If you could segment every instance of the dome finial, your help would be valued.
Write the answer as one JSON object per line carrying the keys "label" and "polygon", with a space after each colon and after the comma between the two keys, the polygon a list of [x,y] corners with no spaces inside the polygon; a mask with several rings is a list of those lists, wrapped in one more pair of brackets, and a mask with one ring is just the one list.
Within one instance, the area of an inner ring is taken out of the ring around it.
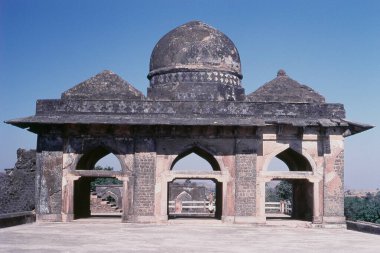
{"label": "dome finial", "polygon": [[283,76],[287,76],[286,72],[284,71],[286,70],[280,69],[277,73],[277,77]]}

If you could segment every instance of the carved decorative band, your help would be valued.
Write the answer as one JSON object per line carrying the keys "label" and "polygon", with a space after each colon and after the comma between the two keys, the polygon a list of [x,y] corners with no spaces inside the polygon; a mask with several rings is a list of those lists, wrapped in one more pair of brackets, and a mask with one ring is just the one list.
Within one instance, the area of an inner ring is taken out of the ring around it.
{"label": "carved decorative band", "polygon": [[150,85],[163,85],[169,83],[221,83],[227,85],[240,86],[240,79],[236,76],[229,73],[213,71],[211,72],[199,71],[201,72],[183,72],[169,73],[157,75],[153,76],[150,81]]}

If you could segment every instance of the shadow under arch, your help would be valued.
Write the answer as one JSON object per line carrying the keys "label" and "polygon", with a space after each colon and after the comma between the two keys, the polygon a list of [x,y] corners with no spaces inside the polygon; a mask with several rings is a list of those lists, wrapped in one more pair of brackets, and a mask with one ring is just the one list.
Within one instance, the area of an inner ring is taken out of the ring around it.
{"label": "shadow under arch", "polygon": [[275,157],[276,157],[286,164],[289,169],[289,171],[305,171],[314,172],[316,169],[316,164],[312,157],[305,151],[303,149],[301,153],[292,148],[287,145],[276,149],[272,152],[264,162],[263,167],[262,166],[263,171],[267,171],[270,163],[273,159]]}
{"label": "shadow under arch", "polygon": [[304,155],[299,153],[291,148],[288,148],[283,151],[279,153],[275,156],[286,164],[290,171],[313,171],[311,165]]}
{"label": "shadow under arch", "polygon": [[199,156],[207,161],[211,166],[214,172],[215,171],[222,171],[218,162],[212,154],[202,148],[198,147],[199,146],[194,146],[179,154],[174,160],[171,165],[170,170],[173,170],[174,167],[178,161],[187,156],[193,153]]}

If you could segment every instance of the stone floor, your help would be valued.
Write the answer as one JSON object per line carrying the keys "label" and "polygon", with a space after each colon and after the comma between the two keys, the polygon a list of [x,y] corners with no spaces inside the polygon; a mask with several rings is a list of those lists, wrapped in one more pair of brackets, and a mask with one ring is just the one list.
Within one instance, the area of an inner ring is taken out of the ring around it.
{"label": "stone floor", "polygon": [[120,223],[118,219],[108,219],[80,220],[70,223],[35,223],[0,229],[0,252],[131,252],[266,252],[380,252],[380,236],[341,229],[326,229],[278,226],[257,226],[224,224],[215,222],[199,221],[193,225],[191,221],[182,222],[173,221],[168,225],[145,225]]}

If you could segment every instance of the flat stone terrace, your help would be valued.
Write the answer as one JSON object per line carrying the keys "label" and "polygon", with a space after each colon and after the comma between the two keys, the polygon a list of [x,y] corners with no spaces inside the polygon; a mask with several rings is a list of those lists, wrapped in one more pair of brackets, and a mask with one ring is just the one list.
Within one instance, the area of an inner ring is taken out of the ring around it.
{"label": "flat stone terrace", "polygon": [[70,223],[35,223],[0,229],[0,252],[130,252],[258,252],[380,252],[379,236],[341,229],[293,228],[278,226],[270,226],[228,225],[212,222],[198,222],[194,225],[187,222],[181,224],[174,222],[168,225],[147,225],[119,223],[119,220],[100,219],[93,221],[78,221]]}

